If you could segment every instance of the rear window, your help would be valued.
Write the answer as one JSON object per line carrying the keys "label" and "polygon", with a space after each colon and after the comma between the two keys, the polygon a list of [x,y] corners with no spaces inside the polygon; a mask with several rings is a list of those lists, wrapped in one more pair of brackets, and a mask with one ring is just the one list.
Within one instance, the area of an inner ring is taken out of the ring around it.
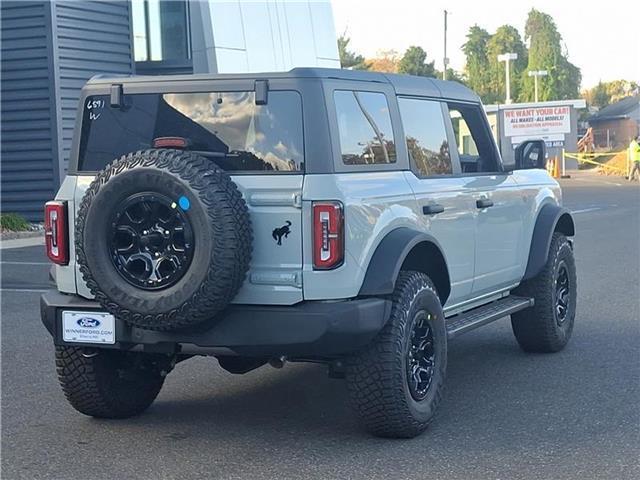
{"label": "rear window", "polygon": [[143,94],[126,95],[123,108],[110,108],[110,97],[106,95],[89,96],[85,101],[80,144],[78,170],[83,171],[99,171],[116,158],[133,151],[153,148],[155,139],[166,137],[180,137],[186,139],[189,151],[196,151],[208,157],[226,171],[261,172],[296,172],[304,169],[303,144],[302,110],[300,94],[293,91],[269,91],[268,105],[256,105],[254,92]]}
{"label": "rear window", "polygon": [[386,97],[383,93],[338,90],[334,92],[334,98],[338,124],[342,161],[346,165],[387,164],[396,162],[396,153],[389,109]]}

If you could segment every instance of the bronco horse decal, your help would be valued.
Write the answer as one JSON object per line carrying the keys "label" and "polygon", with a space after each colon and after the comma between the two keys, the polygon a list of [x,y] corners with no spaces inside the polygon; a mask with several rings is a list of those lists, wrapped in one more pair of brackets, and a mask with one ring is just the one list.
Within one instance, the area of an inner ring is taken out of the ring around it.
{"label": "bronco horse decal", "polygon": [[277,245],[282,245],[282,237],[287,238],[291,232],[289,227],[293,224],[287,220],[285,225],[281,227],[276,228],[272,231],[272,235],[273,239],[277,241]]}

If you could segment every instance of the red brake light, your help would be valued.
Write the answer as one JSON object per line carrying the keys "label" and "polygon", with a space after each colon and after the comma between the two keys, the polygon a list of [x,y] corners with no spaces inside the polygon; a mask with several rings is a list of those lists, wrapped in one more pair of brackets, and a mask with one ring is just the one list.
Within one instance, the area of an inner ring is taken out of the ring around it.
{"label": "red brake light", "polygon": [[45,219],[44,223],[46,248],[48,258],[53,262],[62,265],[68,264],[69,260],[67,210],[67,202],[53,201],[45,203]]}
{"label": "red brake light", "polygon": [[313,222],[314,234],[313,257],[314,269],[321,270],[326,270],[336,268],[343,263],[344,255],[344,222],[342,204],[339,202],[313,202]]}
{"label": "red brake light", "polygon": [[153,140],[153,148],[176,148],[183,149],[188,148],[189,144],[188,140],[182,137],[158,137]]}

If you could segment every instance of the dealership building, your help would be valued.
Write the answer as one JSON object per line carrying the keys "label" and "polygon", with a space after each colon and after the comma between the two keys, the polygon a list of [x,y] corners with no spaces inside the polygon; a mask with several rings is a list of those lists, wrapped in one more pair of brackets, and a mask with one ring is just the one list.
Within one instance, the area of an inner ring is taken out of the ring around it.
{"label": "dealership building", "polygon": [[294,67],[340,67],[335,30],[330,2],[314,0],[245,2],[239,0],[179,1],[141,0],[110,2],[61,0],[53,1],[19,1],[3,0],[0,4],[2,49],[1,56],[1,211],[19,213],[31,220],[41,220],[43,203],[52,198],[66,172],[80,91],[85,82],[94,75],[146,75],[200,73],[233,73],[288,70]]}

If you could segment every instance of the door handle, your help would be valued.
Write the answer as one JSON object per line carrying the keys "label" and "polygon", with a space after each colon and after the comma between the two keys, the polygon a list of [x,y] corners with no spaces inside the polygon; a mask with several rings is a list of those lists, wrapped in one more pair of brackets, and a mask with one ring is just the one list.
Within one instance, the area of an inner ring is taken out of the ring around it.
{"label": "door handle", "polygon": [[477,199],[476,204],[477,208],[482,209],[490,207],[494,205],[493,201],[489,199],[484,198],[482,199]]}
{"label": "door handle", "polygon": [[423,206],[423,214],[427,215],[431,215],[441,213],[445,211],[444,206],[443,206],[439,204],[429,204],[431,205],[427,205]]}

